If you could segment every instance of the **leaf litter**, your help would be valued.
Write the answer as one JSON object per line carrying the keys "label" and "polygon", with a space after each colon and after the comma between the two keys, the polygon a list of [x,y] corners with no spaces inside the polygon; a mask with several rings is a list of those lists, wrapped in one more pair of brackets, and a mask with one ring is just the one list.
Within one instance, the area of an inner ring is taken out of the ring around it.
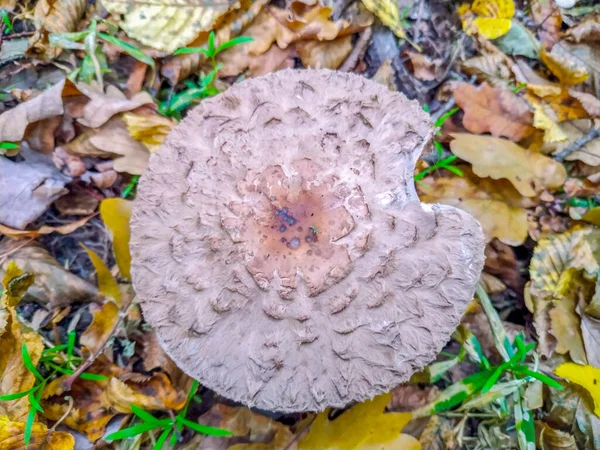
{"label": "leaf litter", "polygon": [[[599,448],[600,322],[600,171],[600,29],[597,11],[550,0],[533,0],[526,9],[511,0],[476,0],[472,2],[295,0],[290,2],[248,1],[131,0],[125,1],[40,0],[2,3],[0,31],[0,234],[0,264],[3,280],[0,315],[0,449],[74,449],[76,441],[109,448],[288,449]],[[292,415],[254,411],[232,403],[188,378],[162,350],[155,332],[143,321],[130,280],[129,219],[138,181],[150,158],[191,107],[244,78],[262,75],[285,68],[324,68],[354,71],[419,100],[439,127],[432,149],[421,156],[414,174],[422,201],[454,205],[478,218],[486,235],[486,266],[477,295],[462,324],[436,360],[395,391],[342,410]]]}

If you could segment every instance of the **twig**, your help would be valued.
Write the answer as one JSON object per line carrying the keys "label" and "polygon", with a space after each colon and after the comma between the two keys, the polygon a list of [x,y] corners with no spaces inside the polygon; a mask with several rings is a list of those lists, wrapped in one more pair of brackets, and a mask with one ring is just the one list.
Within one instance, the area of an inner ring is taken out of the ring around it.
{"label": "twig", "polygon": [[439,109],[436,113],[431,116],[432,120],[435,122],[441,118],[441,117],[452,109],[456,106],[456,103],[454,97],[451,97],[448,102],[444,104],[442,108]]}
{"label": "twig", "polygon": [[600,129],[593,127],[591,127],[586,134],[581,137],[577,139],[571,144],[557,154],[553,156],[555,160],[559,162],[563,162],[567,156],[585,146],[586,144],[600,136]]}
{"label": "twig", "polygon": [[74,405],[74,401],[72,397],[70,396],[65,396],[64,398],[68,400],[68,407],[64,414],[58,419],[50,430],[52,432],[54,432],[59,425],[63,422],[70,413]]}
{"label": "twig", "polygon": [[360,33],[358,40],[356,42],[354,47],[351,52],[342,64],[338,70],[344,72],[348,72],[354,69],[360,60],[366,52],[370,39],[372,35],[372,30],[370,26]]}
{"label": "twig", "polygon": [[318,414],[315,414],[312,419],[308,422],[302,430],[298,431],[295,435],[290,441],[283,449],[284,450],[289,450],[291,446],[301,438],[311,426],[316,419],[317,415]]}

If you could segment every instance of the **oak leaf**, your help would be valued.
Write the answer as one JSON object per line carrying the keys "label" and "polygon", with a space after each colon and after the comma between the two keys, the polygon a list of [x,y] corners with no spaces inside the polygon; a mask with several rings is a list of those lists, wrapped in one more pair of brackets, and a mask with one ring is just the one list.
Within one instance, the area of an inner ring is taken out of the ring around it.
{"label": "oak leaf", "polygon": [[[581,100],[577,98],[577,92],[573,89],[567,89],[559,85],[552,84],[540,86],[529,84],[527,90],[534,93],[555,112],[555,121],[561,122],[589,117],[589,113],[582,104]],[[586,94],[592,97],[590,94]],[[583,98],[588,98],[581,96]]]}
{"label": "oak leaf", "polygon": [[463,133],[455,133],[450,135],[455,139],[449,143],[454,154],[472,164],[474,173],[481,177],[490,177],[494,179],[504,178],[509,180],[521,194],[527,197],[533,197],[545,189],[556,189],[563,185],[566,178],[566,171],[563,165],[544,155],[524,148],[509,140],[487,136],[480,136]]}
{"label": "oak leaf", "polygon": [[554,44],[560,40],[562,21],[562,16],[560,10],[556,5],[553,0],[533,0],[530,5],[532,17],[537,26],[537,34],[540,40],[548,49],[552,48]]}
{"label": "oak leaf", "polygon": [[526,102],[508,89],[490,86],[485,82],[478,88],[466,83],[462,83],[455,88],[454,95],[455,103],[464,110],[463,125],[470,132],[480,134],[488,132],[497,137],[505,137],[514,141],[519,141],[530,135],[535,130],[532,126],[533,117]]}
{"label": "oak leaf", "polygon": [[478,179],[465,168],[460,167],[464,174],[464,177],[426,177],[418,187],[421,200],[428,203],[441,203],[457,207],[473,215],[481,224],[487,241],[497,238],[504,243],[515,246],[522,245],[527,237],[528,229],[526,206],[530,206],[527,200],[523,198],[509,182],[505,180],[494,181],[490,179]]}
{"label": "oak leaf", "polygon": [[26,424],[22,422],[12,421],[5,416],[0,416],[0,450],[73,450],[75,445],[75,439],[70,433],[59,431],[52,431],[48,429],[46,425],[39,423],[33,423],[31,430],[31,436],[29,445],[25,447],[24,440],[25,430]]}
{"label": "oak leaf", "polygon": [[309,433],[301,439],[298,446],[299,450],[352,450],[356,449],[373,450],[399,449],[408,450],[420,450],[421,446],[418,440],[400,432],[412,418],[412,413],[385,413],[384,411],[393,394],[389,393],[378,396],[373,399],[357,404],[333,420],[329,419],[329,410],[319,413],[311,426]]}
{"label": "oak leaf", "polygon": [[209,31],[218,19],[229,11],[236,4],[232,2],[199,2],[192,0],[158,0],[151,2],[136,0],[125,2],[118,0],[102,0],[103,5],[112,15],[121,16],[120,26],[129,36],[148,46],[171,53],[180,47],[184,47],[195,39],[201,31]]}
{"label": "oak leaf", "polygon": [[320,41],[310,40],[297,42],[296,47],[302,63],[304,67],[315,69],[338,69],[348,56],[352,50],[352,35],[346,35],[330,41]]}

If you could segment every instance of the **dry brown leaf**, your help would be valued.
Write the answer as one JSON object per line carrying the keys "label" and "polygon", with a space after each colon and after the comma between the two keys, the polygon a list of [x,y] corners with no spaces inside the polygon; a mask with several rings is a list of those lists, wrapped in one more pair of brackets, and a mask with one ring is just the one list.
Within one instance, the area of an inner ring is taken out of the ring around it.
{"label": "dry brown leaf", "polygon": [[141,92],[128,99],[119,89],[114,86],[110,85],[106,88],[106,92],[102,92],[97,85],[88,85],[81,83],[76,86],[80,91],[91,100],[84,105],[82,117],[78,118],[78,122],[85,126],[93,128],[97,128],[105,124],[112,117],[119,113],[133,110],[144,105],[154,105],[154,102],[150,94],[146,92]]}
{"label": "dry brown leaf", "polygon": [[547,423],[535,420],[535,424],[536,442],[542,450],[579,450],[574,436],[569,433],[550,427]]}
{"label": "dry brown leaf", "polygon": [[143,115],[130,113],[124,113],[122,118],[130,135],[136,140],[142,143],[151,153],[157,150],[163,142],[166,137],[177,123],[171,119],[154,114],[147,114]]}
{"label": "dry brown leaf", "polygon": [[503,89],[499,87],[492,87],[484,82],[479,89],[467,83],[460,84],[454,91],[454,97],[457,105],[464,110],[463,124],[468,131],[479,134],[489,132],[496,137],[506,137],[515,141],[519,141],[530,135],[535,130],[532,126],[533,117],[526,102],[508,89]]}
{"label": "dry brown leaf", "polygon": [[36,24],[37,30],[35,34],[30,40],[30,44],[34,49],[38,57],[50,59],[57,56],[62,50],[58,47],[51,47],[48,41],[48,33],[63,33],[75,31],[81,20],[85,11],[87,4],[87,0],[41,0],[36,3],[34,14],[34,19]]}
{"label": "dry brown leaf", "polygon": [[527,211],[522,207],[528,203],[525,203],[519,193],[505,180],[489,182],[484,179],[478,181],[465,170],[465,177],[455,177],[439,178],[429,177],[422,180],[426,187],[419,187],[421,201],[432,203],[441,203],[457,207],[473,215],[481,223],[487,241],[497,238],[508,245],[521,245],[527,237]]}
{"label": "dry brown leaf", "polygon": [[562,22],[562,16],[559,7],[555,4],[553,0],[533,0],[530,5],[532,17],[537,26],[537,34],[541,42],[545,45],[547,49],[551,49],[555,43],[559,41]]}
{"label": "dry brown leaf", "polygon": [[558,119],[556,114],[552,108],[548,105],[543,103],[532,95],[527,95],[525,96],[534,109],[533,125],[538,129],[544,131],[543,143],[554,144],[565,141],[567,140],[567,136],[559,124],[557,123]]}
{"label": "dry brown leaf", "polygon": [[[88,372],[103,375],[109,379],[100,381],[86,380],[79,378],[73,382],[69,394],[74,400],[74,407],[69,410],[68,402],[64,398],[66,376],[58,378],[49,383],[44,391],[42,405],[44,409],[44,416],[51,420],[57,420],[69,411],[64,423],[71,428],[80,432],[86,433],[90,441],[95,441],[103,435],[108,421],[118,413],[131,413],[131,403],[148,411],[157,410],[165,411],[170,409],[177,411],[184,406],[187,392],[175,390],[166,374],[159,372],[155,373],[149,377],[145,375],[137,377],[135,373],[127,371],[112,364],[104,357],[100,357],[89,367]],[[133,378],[142,378],[142,382],[134,381]]]}
{"label": "dry brown leaf", "polygon": [[[583,106],[579,99],[571,93],[578,93],[573,89],[567,89],[555,84],[538,85],[528,84],[527,90],[533,93],[555,112],[553,119],[559,122],[584,118],[588,118],[589,114]],[[532,97],[526,96],[530,99]]]}
{"label": "dry brown leaf", "polygon": [[[0,333],[0,395],[14,394],[28,390],[32,388],[36,379],[34,374],[24,365],[22,354],[22,348],[25,344],[35,366],[40,359],[44,346],[40,336],[22,324],[17,315],[16,307],[29,286],[34,282],[34,276],[24,272],[13,262],[8,266],[2,281],[4,289],[0,302],[0,311],[4,311],[4,326]],[[28,396],[17,399],[0,402],[0,418],[5,415],[10,421],[19,422],[25,422],[31,407]]]}
{"label": "dry brown leaf", "polygon": [[87,189],[77,184],[73,184],[70,188],[69,193],[63,196],[54,202],[54,205],[61,215],[84,215],[86,216],[91,215],[96,211],[100,201],[96,196],[96,192],[90,189]]}
{"label": "dry brown leaf", "polygon": [[432,60],[431,58],[424,54],[412,51],[407,51],[406,53],[410,60],[412,67],[414,76],[418,79],[426,81],[432,81],[436,79],[439,74],[442,61],[441,59],[436,59]]}
{"label": "dry brown leaf", "polygon": [[592,94],[574,90],[576,89],[569,89],[569,94],[580,102],[583,108],[590,116],[595,117],[600,117],[600,100]]}
{"label": "dry brown leaf", "polygon": [[67,89],[74,89],[74,85],[69,80],[58,83],[30,100],[20,104],[8,111],[0,115],[0,141],[18,142],[24,138],[26,130],[29,125],[51,117],[62,115],[64,110],[63,105],[63,91]]}
{"label": "dry brown leaf", "polygon": [[496,53],[475,57],[467,60],[462,63],[463,70],[468,74],[477,76],[480,79],[486,80],[492,83],[496,82],[499,80],[507,80],[511,78],[512,74],[510,66],[506,63],[506,56]]}
{"label": "dry brown leaf", "polygon": [[[591,128],[600,126],[597,121],[586,119],[561,123],[561,127],[566,135],[567,139],[563,142],[557,143],[553,145],[546,145],[542,150],[554,153],[558,153],[586,134]],[[569,154],[566,158],[567,161],[579,160],[589,165],[594,166],[600,165],[600,139],[597,138],[592,140],[577,150]]]}
{"label": "dry brown leaf", "polygon": [[377,82],[387,87],[391,91],[397,91],[395,80],[395,71],[392,64],[390,59],[383,62],[377,70],[375,74],[373,75],[372,80]]}
{"label": "dry brown leaf", "polygon": [[47,235],[56,232],[64,235],[69,234],[87,223],[90,219],[97,214],[93,214],[83,218],[61,226],[53,226],[43,225],[37,230],[20,230],[11,228],[0,224],[0,233],[12,237],[37,237],[43,235]]}
{"label": "dry brown leaf", "polygon": [[540,53],[541,59],[548,69],[565,85],[576,85],[582,83],[588,79],[589,74],[585,66],[582,66],[582,63],[571,54],[564,50],[554,51],[561,48],[559,45],[555,45],[550,53],[542,49]]}
{"label": "dry brown leaf", "polygon": [[66,432],[49,430],[46,425],[39,423],[34,423],[31,429],[30,442],[28,446],[25,446],[24,441],[26,424],[23,422],[11,421],[6,417],[0,416],[0,450],[73,450],[75,445],[75,439],[71,434]]}
{"label": "dry brown leaf", "polygon": [[481,177],[490,177],[494,179],[504,178],[509,180],[521,194],[527,197],[533,197],[545,189],[552,190],[561,187],[566,178],[566,171],[563,165],[544,155],[523,148],[509,140],[487,136],[480,136],[463,133],[455,133],[451,135],[454,139],[450,144],[453,153],[472,164],[474,173]]}
{"label": "dry brown leaf", "polygon": [[[0,254],[10,254],[9,260],[13,261],[25,271],[36,275],[35,282],[28,289],[27,296],[39,303],[49,308],[79,302],[101,301],[101,299],[95,286],[68,271],[41,246],[33,242],[26,246],[22,246],[22,240],[11,240],[5,239],[0,246]],[[7,269],[9,263],[5,260],[0,266],[0,273],[4,274]]]}
{"label": "dry brown leaf", "polygon": [[307,68],[318,69],[338,69],[348,56],[352,50],[352,35],[346,35],[330,41],[320,41],[310,40],[297,42],[296,47],[303,66]]}
{"label": "dry brown leaf", "polygon": [[136,1],[124,2],[120,0],[102,0],[103,6],[112,14],[121,18],[120,27],[131,37],[150,47],[170,53],[192,42],[201,32],[210,30],[218,19],[225,14],[233,7],[239,6],[239,2],[196,2],[192,0],[157,0],[151,3],[143,1]]}
{"label": "dry brown leaf", "polygon": [[600,15],[592,15],[591,17],[587,17],[581,22],[568,29],[567,36],[571,37],[575,42],[590,41],[600,41]]}

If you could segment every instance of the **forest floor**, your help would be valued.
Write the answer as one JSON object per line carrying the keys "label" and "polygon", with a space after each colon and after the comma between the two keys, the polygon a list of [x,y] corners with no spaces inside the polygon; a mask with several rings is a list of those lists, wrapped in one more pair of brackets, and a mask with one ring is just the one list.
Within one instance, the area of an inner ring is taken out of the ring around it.
{"label": "forest floor", "polygon": [[[472,4],[441,0],[151,0],[0,0],[0,271],[4,277],[0,314],[0,450],[25,449],[248,449],[600,449],[600,431],[600,215],[600,6],[594,0],[475,0]],[[434,363],[391,392],[343,410],[287,415],[252,410],[223,398],[189,378],[164,353],[152,328],[145,323],[130,281],[129,219],[139,177],[167,134],[194,105],[244,79],[284,69],[311,67],[358,73],[420,102],[439,128],[433,147],[421,156],[414,173],[421,201],[453,205],[478,218],[486,235],[486,261],[479,288],[458,330]]]}

